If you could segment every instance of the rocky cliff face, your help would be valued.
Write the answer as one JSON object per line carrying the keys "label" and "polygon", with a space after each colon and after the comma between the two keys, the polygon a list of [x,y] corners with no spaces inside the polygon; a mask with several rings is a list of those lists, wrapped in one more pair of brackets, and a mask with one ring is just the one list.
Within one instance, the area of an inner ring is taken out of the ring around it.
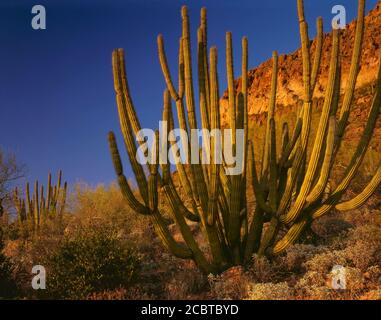
{"label": "rocky cliff face", "polygon": [[[381,1],[379,1],[375,8],[367,15],[362,55],[361,71],[360,71],[357,82],[357,88],[362,88],[367,87],[373,84],[375,80],[378,66],[381,47]],[[279,69],[277,103],[278,107],[282,109],[294,108],[303,95],[302,74],[302,66],[301,49],[299,49],[291,54],[284,54],[279,57]],[[248,107],[250,119],[261,119],[263,113],[267,111],[270,89],[270,85],[272,61],[268,60],[256,68],[249,71],[249,86]],[[354,21],[348,25],[342,34],[341,43],[341,56],[343,76],[342,86],[341,90],[345,89],[347,79],[349,71],[356,25]],[[315,91],[315,98],[322,98],[326,87],[330,56],[332,35],[330,33],[325,35],[319,79]],[[221,115],[223,123],[227,123],[228,109],[227,91],[221,99]],[[360,100],[353,103],[367,103],[371,96],[360,96]],[[236,79],[236,88],[239,89],[241,84],[241,79]],[[315,41],[312,42],[311,49],[312,55],[315,49]]]}

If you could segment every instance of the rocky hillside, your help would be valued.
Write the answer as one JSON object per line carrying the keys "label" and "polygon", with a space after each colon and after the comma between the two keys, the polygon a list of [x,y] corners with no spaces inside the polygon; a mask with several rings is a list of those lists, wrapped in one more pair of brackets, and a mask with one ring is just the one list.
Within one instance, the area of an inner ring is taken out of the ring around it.
{"label": "rocky hillside", "polygon": [[[381,1],[379,1],[375,8],[366,16],[366,25],[362,55],[362,60],[361,69],[357,83],[357,88],[365,93],[357,95],[354,102],[355,106],[350,121],[359,122],[358,120],[365,120],[367,111],[362,108],[356,111],[356,106],[363,104],[368,106],[371,99],[371,90],[362,90],[365,88],[369,88],[375,81],[378,64],[378,59],[381,48]],[[303,93],[302,80],[302,69],[301,48],[293,53],[279,56],[279,68],[278,91],[277,98],[278,110],[286,110],[290,111],[295,108]],[[267,109],[270,90],[270,85],[272,61],[268,60],[256,68],[249,71],[249,93],[248,104],[250,119],[256,120],[255,122],[263,123]],[[342,67],[343,73],[342,90],[346,89],[345,88],[349,70],[356,24],[355,21],[350,23],[342,34],[341,49]],[[321,71],[315,92],[315,96],[318,100],[323,97],[327,82],[332,37],[330,33],[325,35],[322,58]],[[228,104],[227,97],[227,91],[221,99],[222,117],[222,121],[226,124],[228,115],[227,108]],[[241,83],[241,79],[236,79],[236,87],[239,88]],[[315,40],[310,47],[313,53],[315,49]]]}

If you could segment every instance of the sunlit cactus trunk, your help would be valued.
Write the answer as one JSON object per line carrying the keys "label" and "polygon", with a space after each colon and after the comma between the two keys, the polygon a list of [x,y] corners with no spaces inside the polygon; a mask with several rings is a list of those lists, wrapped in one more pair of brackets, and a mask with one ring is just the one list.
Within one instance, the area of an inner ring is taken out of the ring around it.
{"label": "sunlit cactus trunk", "polygon": [[[232,35],[229,31],[226,35],[226,68],[227,72],[229,116],[228,126],[232,131],[230,144],[222,143],[223,153],[227,151],[243,159],[243,170],[239,174],[227,175],[229,166],[225,161],[218,162],[213,151],[218,141],[213,135],[210,140],[210,164],[189,163],[189,155],[186,163],[177,163],[176,168],[182,188],[191,205],[186,206],[172,179],[169,163],[141,165],[136,158],[137,148],[136,137],[141,129],[128,87],[123,49],[114,50],[112,58],[115,90],[121,129],[132,169],[138,186],[139,196],[130,187],[125,176],[114,133],[110,132],[109,137],[110,150],[121,190],[129,206],[138,213],[149,216],[158,235],[167,249],[180,258],[192,259],[204,273],[218,273],[233,265],[242,265],[249,262],[254,254],[270,256],[280,254],[296,241],[311,223],[334,208],[342,211],[357,208],[365,203],[381,183],[381,164],[370,182],[359,195],[347,201],[341,200],[360,167],[372,136],[381,105],[381,67],[378,74],[373,101],[362,137],[342,179],[335,188],[330,188],[331,172],[347,125],[358,76],[364,28],[365,0],[358,0],[358,14],[351,66],[342,104],[339,104],[341,79],[340,44],[340,30],[333,30],[328,81],[316,136],[311,138],[311,123],[312,103],[320,69],[323,43],[323,23],[321,18],[317,19],[316,51],[312,57],[303,1],[297,0],[302,52],[304,93],[302,106],[292,133],[287,122],[283,124],[281,145],[277,145],[275,119],[278,76],[278,54],[274,51],[271,88],[267,118],[266,134],[263,141],[250,141],[248,134],[249,123],[248,110],[248,41],[246,37],[242,39],[242,84],[237,91],[234,81]],[[167,88],[164,93],[163,121],[166,121],[168,133],[175,127],[171,100],[175,102],[179,126],[190,138],[192,129],[221,129],[217,64],[217,48],[212,47],[208,54],[206,9],[201,9],[201,21],[197,36],[197,78],[201,126],[197,125],[196,107],[192,66],[188,11],[184,6],[181,11],[182,19],[182,34],[179,42],[178,81],[177,89],[170,73],[162,36],[158,35],[158,55]],[[203,252],[193,236],[189,225],[190,221],[198,223],[202,232],[210,247],[209,252]],[[169,229],[163,214],[168,214],[177,225],[183,237],[183,242],[176,241]],[[252,186],[256,201],[253,213],[248,209],[246,188]],[[236,142],[236,128],[244,131],[244,148],[238,153]],[[259,143],[264,144],[263,152],[260,163],[255,159],[254,150]],[[159,159],[159,132],[156,137],[151,158]],[[168,213],[158,209],[158,197],[165,197]],[[165,152],[175,143],[161,144]],[[182,146],[191,148],[188,141],[182,141]],[[312,145],[312,152],[307,152],[308,144]],[[27,199],[26,207],[32,206]]]}

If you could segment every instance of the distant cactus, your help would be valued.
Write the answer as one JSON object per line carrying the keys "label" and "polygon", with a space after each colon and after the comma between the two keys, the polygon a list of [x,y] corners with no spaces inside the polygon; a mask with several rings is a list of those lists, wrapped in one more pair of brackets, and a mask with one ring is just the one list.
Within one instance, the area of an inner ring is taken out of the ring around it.
{"label": "distant cactus", "polygon": [[[152,165],[146,170],[137,162],[135,137],[141,128],[128,87],[123,49],[114,50],[112,58],[115,90],[121,128],[133,172],[136,178],[140,197],[136,196],[128,183],[124,173],[114,134],[109,133],[109,145],[120,188],[127,202],[136,212],[150,217],[163,244],[177,257],[193,259],[204,273],[218,273],[230,266],[248,263],[253,254],[272,256],[279,254],[298,239],[302,233],[313,221],[335,208],[339,210],[350,210],[363,205],[381,183],[381,166],[363,191],[351,200],[340,201],[358,171],[372,136],[381,105],[381,66],[380,68],[373,101],[362,137],[342,179],[335,188],[331,188],[330,175],[347,125],[359,70],[364,27],[365,0],[359,0],[358,14],[351,66],[342,104],[339,105],[341,79],[340,46],[340,30],[333,30],[331,59],[325,98],[314,142],[310,134],[312,101],[320,67],[323,38],[323,25],[321,17],[317,21],[316,51],[311,58],[307,23],[304,16],[304,4],[302,0],[297,0],[303,63],[304,103],[298,113],[298,119],[291,134],[287,123],[283,124],[282,145],[276,146],[275,116],[278,75],[278,55],[274,51],[272,78],[264,149],[261,164],[257,166],[254,155],[255,142],[248,140],[248,42],[246,37],[242,41],[242,85],[237,89],[234,83],[234,76],[231,33],[226,33],[226,59],[228,86],[229,116],[229,128],[234,129],[244,129],[244,169],[242,174],[229,176],[225,174],[226,165],[213,162],[209,165],[177,163],[176,167],[181,185],[191,204],[186,207],[173,183],[168,164]],[[169,121],[169,131],[173,126],[171,98],[176,104],[179,127],[189,134],[191,129],[197,129],[188,14],[187,7],[182,7],[182,35],[180,39],[178,88],[176,89],[169,70],[162,35],[158,36],[159,58],[167,88],[164,94],[163,120]],[[207,38],[206,11],[203,7],[201,11],[201,22],[198,32],[198,87],[201,128],[212,129],[220,128],[220,115],[217,67],[217,48],[211,48],[208,61],[207,54]],[[158,197],[163,194],[169,206],[169,213],[176,223],[184,239],[184,244],[175,240],[158,208]],[[186,220],[198,222],[210,247],[211,257],[200,249]],[[253,186],[256,201],[255,210],[249,213],[246,192],[248,184]],[[309,143],[312,147],[311,155],[306,153]],[[235,148],[233,131],[233,153]],[[216,142],[211,138],[212,146]],[[159,139],[156,133],[156,144]],[[156,147],[156,158],[159,152]]]}
{"label": "distant cactus", "polygon": [[38,180],[35,183],[33,194],[30,193],[30,188],[29,183],[26,183],[25,194],[25,198],[21,197],[18,188],[15,189],[13,198],[17,212],[19,224],[22,225],[28,223],[36,232],[46,219],[54,219],[62,216],[65,207],[67,190],[67,182],[64,183],[63,188],[61,185],[62,175],[62,171],[59,171],[56,185],[52,185],[52,177],[50,172],[48,176],[48,184],[45,193],[43,184],[39,186]]}

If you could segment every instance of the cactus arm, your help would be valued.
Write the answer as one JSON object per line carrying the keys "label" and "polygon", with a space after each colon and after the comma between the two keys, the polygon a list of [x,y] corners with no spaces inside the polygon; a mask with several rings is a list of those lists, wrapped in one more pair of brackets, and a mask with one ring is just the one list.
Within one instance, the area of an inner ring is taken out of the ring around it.
{"label": "cactus arm", "polygon": [[229,216],[230,214],[229,203],[224,193],[224,192],[220,182],[219,185],[219,189],[218,194],[219,200],[218,202],[222,218],[223,225],[225,229],[225,233],[227,233],[227,231],[229,228]]}
{"label": "cactus arm", "polygon": [[291,199],[292,193],[307,150],[308,139],[310,131],[311,121],[311,104],[312,106],[311,97],[311,71],[309,45],[308,27],[304,17],[304,13],[303,0],[298,0],[298,10],[301,42],[302,46],[303,70],[304,96],[304,101],[302,111],[301,110],[302,122],[301,135],[296,147],[298,151],[296,153],[292,166],[291,173],[286,185],[285,191],[280,201],[277,213],[278,216],[283,216]]}
{"label": "cactus arm", "polygon": [[[316,178],[317,181],[307,198],[308,208],[314,202],[319,199],[324,192],[326,188],[328,183],[329,175],[331,171],[333,163],[333,159],[335,158],[334,151],[336,132],[336,115],[339,103],[340,95],[335,93],[333,101],[333,105],[330,117],[330,121],[325,149],[325,153],[322,157],[319,165],[320,169]],[[335,87],[335,92],[340,92],[341,84],[341,66],[339,61],[337,68]],[[334,136],[330,137],[330,134],[334,134]]]}
{"label": "cactus arm", "polygon": [[333,30],[333,39],[330,66],[327,89],[323,107],[311,155],[307,169],[301,186],[300,191],[294,204],[289,211],[286,216],[284,223],[288,224],[294,221],[302,211],[306,202],[306,199],[311,189],[318,165],[323,149],[325,135],[329,121],[329,117],[332,111],[334,95],[339,95],[339,92],[334,91],[335,87],[339,48],[339,35],[338,30]]}
{"label": "cactus arm", "polygon": [[[184,60],[184,47],[182,38],[180,38],[179,43],[179,76],[178,74],[179,87],[178,91],[179,99],[176,100],[176,105],[177,113],[178,117],[179,127],[186,132],[189,138],[189,132],[184,109],[183,98],[184,93],[185,89]],[[191,185],[191,189],[193,194],[193,198],[196,203],[198,203],[199,199],[195,177],[194,168],[190,165],[184,165],[184,170],[187,166],[189,174],[189,181]],[[188,140],[186,141],[182,141],[182,144],[188,144],[188,150],[190,150],[190,145]],[[190,164],[190,153],[188,152],[187,164]]]}
{"label": "cactus arm", "polygon": [[150,173],[148,181],[149,204],[149,208],[152,212],[156,212],[158,209],[158,179],[159,153],[159,133],[157,129],[155,132],[155,139],[151,154],[150,165],[149,164]]}
{"label": "cactus arm", "polygon": [[269,193],[269,202],[272,212],[276,212],[277,202],[277,172],[278,170],[276,160],[276,143],[275,122],[274,118],[275,114],[276,100],[277,85],[278,75],[278,55],[275,50],[273,53],[273,64],[272,77],[271,92],[269,104],[268,118],[266,138],[266,144],[264,152],[265,153],[264,160],[264,164],[262,174],[266,174],[266,171],[270,170]]}
{"label": "cactus arm", "polygon": [[[205,70],[205,54],[203,29],[200,27],[197,32],[198,44],[197,51],[198,49],[198,76],[199,96],[200,102],[201,124],[202,128],[209,130],[211,129],[212,115],[208,114],[213,111],[208,110],[208,100],[210,105],[211,97],[207,96],[206,87],[207,70]],[[208,183],[209,170],[206,170],[204,175],[204,169],[203,174],[205,183],[208,189],[209,188]],[[205,135],[202,135],[202,143],[204,146],[208,145],[209,141],[207,141]],[[206,147],[205,151],[207,159],[212,159],[208,149]],[[202,167],[205,169],[205,166]]]}
{"label": "cactus arm", "polygon": [[200,104],[201,120],[202,128],[210,130],[210,124],[213,120],[211,118],[209,123],[208,106],[207,101],[211,99],[207,96],[206,87],[206,74],[207,70],[205,70],[205,52],[203,36],[203,31],[200,27],[198,30],[198,80],[199,90]]}
{"label": "cactus arm", "polygon": [[271,90],[268,109],[267,119],[266,132],[263,157],[262,172],[262,176],[265,176],[269,169],[269,162],[271,143],[271,135],[270,122],[274,119],[276,103],[277,84],[278,76],[278,55],[275,50],[273,53],[273,67],[272,71]]}
{"label": "cactus arm", "polygon": [[281,141],[282,141],[280,158],[279,159],[279,164],[278,168],[279,174],[278,173],[279,178],[278,187],[278,199],[280,199],[284,193],[287,181],[287,178],[288,168],[284,166],[281,164],[282,158],[286,151],[290,141],[288,124],[285,122],[282,127],[282,137]]}
{"label": "cactus arm", "polygon": [[[289,131],[289,127],[287,122],[284,122],[282,126],[282,130],[281,147],[281,156],[284,154],[290,141]],[[281,159],[281,157],[280,156],[279,163]]]}
{"label": "cactus arm", "polygon": [[244,250],[244,263],[249,263],[251,259],[253,254],[257,252],[259,248],[262,235],[264,219],[264,213],[262,209],[257,205],[250,225],[247,238],[246,243]]}
{"label": "cactus arm", "polygon": [[[210,144],[211,155],[210,156],[210,177],[208,189],[208,206],[207,219],[210,226],[214,224],[216,216],[218,215],[218,202],[219,180],[220,162],[218,158],[218,155],[221,148],[221,137],[213,135],[211,135]],[[210,126],[211,130],[220,130],[219,100],[217,66],[217,54],[216,50],[211,50],[210,75],[210,92],[211,96],[210,101],[210,117],[211,121]]]}
{"label": "cactus arm", "polygon": [[[270,138],[269,143],[270,143],[269,154],[270,162],[269,166],[270,168],[269,191],[269,205],[272,212],[276,212],[277,208],[278,200],[278,169],[276,161],[276,142],[275,123],[273,117],[269,124],[270,128],[270,132],[269,134]],[[270,224],[263,237],[261,244],[257,253],[261,256],[265,254],[265,250],[270,246],[271,246],[279,230],[279,221],[277,217],[272,217],[270,223]]]}
{"label": "cactus arm", "polygon": [[[182,37],[184,61],[185,94],[186,98],[186,102],[188,114],[189,125],[190,129],[196,129],[197,125],[194,107],[194,96],[192,76],[191,49],[190,44],[189,21],[187,7],[183,5],[182,10],[182,18],[183,32]],[[197,194],[196,198],[199,198],[204,212],[206,212],[207,201],[206,196],[205,188],[206,188],[203,178],[202,167],[196,165],[190,166],[191,172],[191,182],[193,186],[193,192]]]}
{"label": "cactus arm", "polygon": [[313,93],[316,86],[317,82],[318,73],[320,68],[321,59],[323,44],[323,38],[324,34],[323,29],[323,21],[322,17],[318,17],[316,24],[317,32],[315,43],[316,41],[316,46],[315,51],[314,60],[311,73],[311,89],[312,93]]}
{"label": "cactus arm", "polygon": [[[246,208],[242,204],[243,192],[242,171],[241,173],[231,176],[231,180],[232,186],[230,202],[230,214],[229,229],[228,236],[230,245],[233,251],[234,258],[236,263],[240,263],[241,260],[240,243],[241,230],[242,222],[246,214]],[[243,96],[241,92],[237,96],[236,107],[237,105],[236,122],[236,129],[243,130],[244,122],[244,116],[243,112],[244,108],[243,103]],[[244,148],[241,155],[238,155],[238,151],[236,149],[237,161],[243,161],[244,153]]]}
{"label": "cactus arm", "polygon": [[261,209],[262,210],[268,213],[272,212],[271,208],[267,205],[266,200],[267,196],[264,195],[264,192],[262,184],[260,184],[256,170],[255,158],[254,149],[252,141],[248,141],[248,165],[249,171],[248,169],[249,177],[248,177],[251,181],[251,182],[254,192],[257,203]]}
{"label": "cactus arm", "polygon": [[[175,202],[178,209],[188,220],[195,222],[199,222],[200,218],[198,208],[193,196],[189,181],[183,165],[181,161],[176,164],[176,167],[180,178],[180,182],[184,189],[189,199],[190,199],[193,212],[190,211],[184,204],[176,189],[170,174],[170,168],[168,163],[161,165],[163,174],[163,186],[167,186],[172,192],[166,194],[167,197],[172,197],[169,201]],[[170,107],[170,104],[164,103],[163,119],[169,119],[170,126],[169,124],[168,130],[172,130],[170,129],[173,128],[173,119]],[[175,144],[175,141],[170,143]],[[166,98],[164,95],[164,101]]]}
{"label": "cactus arm", "polygon": [[243,96],[243,100],[244,106],[243,104],[244,122],[244,136],[245,154],[244,158],[245,164],[244,170],[246,171],[247,164],[246,159],[247,159],[248,145],[248,132],[249,128],[248,109],[248,41],[247,37],[243,37],[242,40],[242,87],[241,92]]}
{"label": "cactus arm", "polygon": [[285,167],[287,164],[291,154],[293,151],[297,143],[301,133],[302,125],[302,120],[298,119],[296,124],[295,127],[292,137],[288,143],[286,147],[282,153],[282,156],[279,162],[281,167]]}
{"label": "cactus arm", "polygon": [[272,212],[276,212],[277,208],[278,198],[278,168],[277,163],[276,144],[276,140],[275,123],[274,119],[271,119],[270,124],[270,139],[269,143],[270,143],[269,155],[270,161],[270,168],[269,191],[269,204]]}
{"label": "cactus arm", "polygon": [[248,142],[248,159],[247,157],[248,165],[248,177],[251,181],[255,196],[257,202],[255,211],[249,228],[245,246],[244,251],[244,262],[247,263],[250,261],[252,254],[256,252],[259,248],[262,235],[264,213],[264,209],[271,213],[271,209],[266,203],[264,193],[262,189],[262,185],[259,183],[257,175],[255,161],[255,156],[252,142],[250,139]]}
{"label": "cactus arm", "polygon": [[310,43],[308,33],[308,27],[307,23],[305,19],[304,10],[304,4],[303,0],[298,0],[298,12],[300,31],[301,44],[302,48],[303,64],[303,72],[304,94],[304,101],[308,103],[311,99],[312,94],[311,93],[311,73],[310,48]]}
{"label": "cactus arm", "polygon": [[137,212],[141,214],[146,215],[151,214],[147,207],[142,204],[137,200],[132,191],[128,183],[126,178],[123,173],[123,168],[115,137],[114,132],[109,132],[108,139],[109,143],[109,147],[112,158],[114,169],[118,178],[118,183],[120,187],[122,193],[127,202],[132,209]]}
{"label": "cactus arm", "polygon": [[185,221],[183,216],[180,211],[177,205],[178,203],[174,201],[175,197],[172,193],[172,188],[171,190],[167,184],[163,186],[164,193],[171,208],[171,212],[179,228],[185,242],[192,253],[192,256],[200,269],[205,273],[210,273],[215,271],[213,267],[209,264],[204,255],[197,244],[189,227]]}
{"label": "cactus arm", "polygon": [[306,103],[305,106],[306,107],[303,113],[303,124],[302,128],[301,137],[302,141],[300,145],[296,146],[298,151],[296,152],[295,157],[292,163],[291,174],[290,174],[286,184],[285,190],[281,198],[277,213],[278,216],[282,216],[286,210],[291,199],[292,193],[294,189],[295,183],[297,181],[298,175],[303,163],[303,158],[304,158],[307,146],[307,140],[306,136],[308,136],[309,132],[310,122],[311,118],[310,109],[310,103]]}
{"label": "cactus arm", "polygon": [[[197,129],[197,124],[195,112],[194,93],[192,77],[191,47],[190,43],[189,20],[187,7],[183,5],[182,10],[182,24],[183,28],[182,32],[183,43],[184,65],[185,91],[185,97],[188,114],[189,129]],[[207,209],[207,190],[204,179],[202,169],[200,164],[195,164],[190,166],[193,171],[190,175],[194,177],[194,181],[191,181],[191,183],[195,182],[195,187],[198,197],[200,201],[203,212],[206,213]]]}
{"label": "cactus arm", "polygon": [[369,183],[363,190],[360,194],[350,200],[342,202],[336,205],[335,208],[340,211],[345,211],[352,210],[358,208],[364,204],[375,192],[380,185],[381,183],[381,166],[380,166],[373,177]]}
{"label": "cactus arm", "polygon": [[119,80],[115,83],[115,89],[118,89],[121,95],[123,95],[126,114],[131,124],[135,137],[141,128],[130,93],[127,79],[125,61],[124,49],[117,49],[116,53],[118,57],[118,63],[114,66],[119,69],[116,74],[114,70],[115,75],[119,75],[118,79],[114,78],[115,80]]}
{"label": "cactus arm", "polygon": [[[163,170],[167,173],[164,176],[164,181],[167,181],[168,183],[164,185],[164,189],[167,200],[173,208],[174,208],[178,211],[183,213],[182,214],[190,220],[199,220],[199,215],[196,216],[188,211],[181,201],[175,189],[171,178],[168,170]],[[163,118],[168,119],[170,124],[169,129],[171,129],[173,125],[173,119],[169,100],[164,94],[164,107]],[[218,236],[213,228],[206,227],[205,230],[207,239],[212,239],[213,247],[212,250],[214,254],[218,254],[217,249],[213,249],[216,247]],[[178,168],[182,171],[182,164],[180,163]],[[196,213],[198,210],[194,203],[193,205]],[[190,199],[193,201],[193,198]],[[174,217],[178,220],[178,218]]]}
{"label": "cactus arm", "polygon": [[181,36],[179,39],[178,64],[178,94],[180,99],[183,99],[185,88],[184,61],[184,55],[183,50],[184,46],[183,45],[183,40]]}
{"label": "cactus arm", "polygon": [[269,225],[264,234],[259,247],[258,251],[258,255],[260,256],[264,256],[267,252],[268,248],[272,246],[279,231],[280,225],[279,219],[275,216],[271,218]]}
{"label": "cactus arm", "polygon": [[357,79],[360,68],[361,52],[362,45],[364,33],[365,13],[365,0],[359,0],[358,5],[358,11],[355,36],[352,56],[351,65],[348,78],[342,106],[340,112],[339,122],[337,131],[337,135],[339,138],[337,141],[339,144],[344,133],[347,123],[354,94]]}
{"label": "cactus arm", "polygon": [[282,253],[283,252],[298,239],[308,224],[308,217],[304,218],[292,225],[284,237],[277,242],[273,248],[269,248],[268,253],[268,254],[273,255],[278,255]]}
{"label": "cactus arm", "polygon": [[134,196],[130,188],[124,175],[119,153],[117,147],[114,134],[110,132],[109,137],[109,141],[111,153],[113,158],[114,166],[123,195],[131,207],[139,213],[144,214],[150,214],[151,219],[154,226],[155,230],[165,247],[176,256],[182,258],[192,258],[192,252],[186,247],[180,244],[176,243],[166,226],[164,219],[161,216],[157,209],[157,168],[152,169],[149,181],[149,206],[155,211],[151,211],[148,207],[142,205]]}
{"label": "cactus arm", "polygon": [[165,221],[158,211],[152,213],[150,217],[157,235],[158,235],[164,246],[169,251],[174,255],[179,258],[188,259],[193,257],[193,253],[188,247],[176,242],[171,234],[168,229]]}
{"label": "cactus arm", "polygon": [[[123,65],[124,58],[121,50],[117,50],[113,52],[113,65],[114,83],[121,129],[123,134],[124,140],[131,164],[139,189],[141,195],[143,199],[146,204],[148,203],[148,187],[146,177],[144,171],[142,167],[138,162],[136,158],[136,147],[135,142],[130,124],[133,123],[128,115],[127,108],[133,109],[132,108],[130,99],[127,99],[125,94],[123,94],[122,79],[120,73],[123,68],[119,65]],[[137,125],[135,122],[135,126]]]}
{"label": "cactus arm", "polygon": [[195,222],[199,222],[200,220],[199,211],[197,205],[192,196],[192,191],[186,187],[189,183],[186,173],[183,166],[180,161],[176,166],[180,178],[180,182],[187,194],[191,202],[193,212],[188,209],[184,204],[176,189],[172,179],[170,173],[169,165],[167,164],[162,165],[163,177],[163,184],[168,186],[171,191],[167,196],[172,196],[171,201],[175,202],[178,209],[188,220]]}
{"label": "cactus arm", "polygon": [[226,175],[225,170],[220,170],[219,174],[220,178],[220,182],[223,188],[225,196],[228,199],[230,199],[231,187],[232,189],[230,178]]}
{"label": "cactus arm", "polygon": [[232,132],[231,138],[233,150],[233,154],[235,153],[236,131],[236,112],[235,97],[234,74],[233,60],[232,43],[232,36],[231,32],[226,32],[226,68],[227,72],[228,92],[228,100],[229,108],[228,106],[229,121],[229,125]]}
{"label": "cactus arm", "polygon": [[[207,31],[207,11],[205,7],[203,7],[202,9],[201,7],[200,18],[200,28],[202,32],[202,36],[204,52],[203,56],[204,60],[205,83],[205,94],[207,98],[206,101],[206,109],[210,110],[210,84],[209,71],[208,56],[208,52]],[[210,116],[209,112],[208,113]]]}
{"label": "cactus arm", "polygon": [[194,222],[200,222],[200,216],[199,216],[197,207],[194,207],[196,213],[195,213],[191,211],[185,206],[178,193],[175,187],[172,179],[170,178],[167,183],[169,187],[172,191],[172,193],[174,197],[173,201],[175,201],[180,211],[187,220]]}
{"label": "cactus arm", "polygon": [[[206,233],[211,249],[214,263],[218,265],[222,264],[225,259],[224,253],[222,247],[218,233],[218,231],[215,224],[210,226],[208,223],[208,191],[206,187],[202,171],[201,165],[196,164],[191,166],[193,166],[195,170],[195,176],[200,197],[203,214],[201,214],[201,221]],[[213,77],[217,78],[217,52],[216,48],[210,48],[210,76],[211,82]],[[211,85],[211,92],[213,92],[213,87],[212,82]],[[218,90],[218,85],[216,89]],[[215,76],[213,75],[215,72]]]}
{"label": "cactus arm", "polygon": [[245,248],[249,229],[248,213],[247,204],[247,187],[246,189],[247,181],[246,177],[248,166],[247,158],[248,148],[248,134],[249,130],[248,125],[248,76],[248,42],[247,37],[243,37],[241,43],[242,51],[241,74],[242,82],[242,86],[239,98],[239,102],[242,103],[243,120],[244,138],[243,142],[244,146],[243,163],[242,182],[243,190],[241,198],[241,207],[244,213],[241,223],[242,244],[241,245],[243,249]]}
{"label": "cactus arm", "polygon": [[189,27],[189,23],[188,10],[186,6],[182,6],[182,24],[183,28],[182,33],[183,44],[184,64],[185,86],[185,95],[188,114],[189,122],[190,129],[197,129],[197,124],[195,112],[194,93],[193,85],[191,53],[190,34]]}
{"label": "cactus arm", "polygon": [[163,75],[169,91],[173,100],[176,101],[180,98],[173,84],[170,73],[168,65],[164,47],[164,42],[163,37],[160,33],[157,38],[158,51],[159,59]]}
{"label": "cactus arm", "polygon": [[[180,180],[181,185],[183,186],[184,190],[191,202],[193,212],[190,212],[184,205],[174,186],[169,174],[169,167],[168,165],[162,166],[163,174],[172,188],[177,200],[178,206],[189,220],[194,221],[199,221],[199,214],[196,202],[193,196],[192,188],[183,164],[181,161],[176,164],[176,168],[179,174]],[[163,121],[167,122],[167,126],[168,134],[173,129],[174,125],[174,121],[172,111],[171,103],[168,90],[164,91],[164,96],[163,103],[164,101],[163,114]],[[173,145],[177,142],[173,141],[170,143]],[[164,173],[167,169],[168,171]],[[173,148],[173,152],[175,152]]]}
{"label": "cactus arm", "polygon": [[241,93],[243,100],[243,112],[244,120],[243,118],[244,138],[244,147],[243,166],[242,181],[244,188],[241,201],[245,214],[241,224],[242,224],[242,247],[245,248],[249,230],[249,226],[247,204],[247,190],[246,186],[247,182],[246,176],[248,168],[247,155],[248,157],[248,135],[249,131],[248,118],[248,41],[247,37],[243,37],[241,42],[242,52],[242,59],[241,72],[242,84]]}
{"label": "cactus arm", "polygon": [[159,57],[162,70],[169,92],[172,98],[176,103],[177,110],[179,123],[180,128],[189,134],[187,126],[185,113],[184,110],[184,106],[182,100],[184,93],[185,84],[184,81],[184,65],[183,42],[181,37],[179,43],[179,65],[178,78],[179,88],[177,93],[172,81],[171,78],[164,49],[163,39],[160,34],[158,37],[158,45]]}
{"label": "cactus arm", "polygon": [[306,199],[306,203],[310,204],[316,201],[323,193],[328,182],[330,172],[331,172],[332,165],[333,151],[335,135],[336,120],[334,115],[330,115],[329,126],[327,138],[327,142],[325,152],[323,163],[318,182],[314,187]]}

